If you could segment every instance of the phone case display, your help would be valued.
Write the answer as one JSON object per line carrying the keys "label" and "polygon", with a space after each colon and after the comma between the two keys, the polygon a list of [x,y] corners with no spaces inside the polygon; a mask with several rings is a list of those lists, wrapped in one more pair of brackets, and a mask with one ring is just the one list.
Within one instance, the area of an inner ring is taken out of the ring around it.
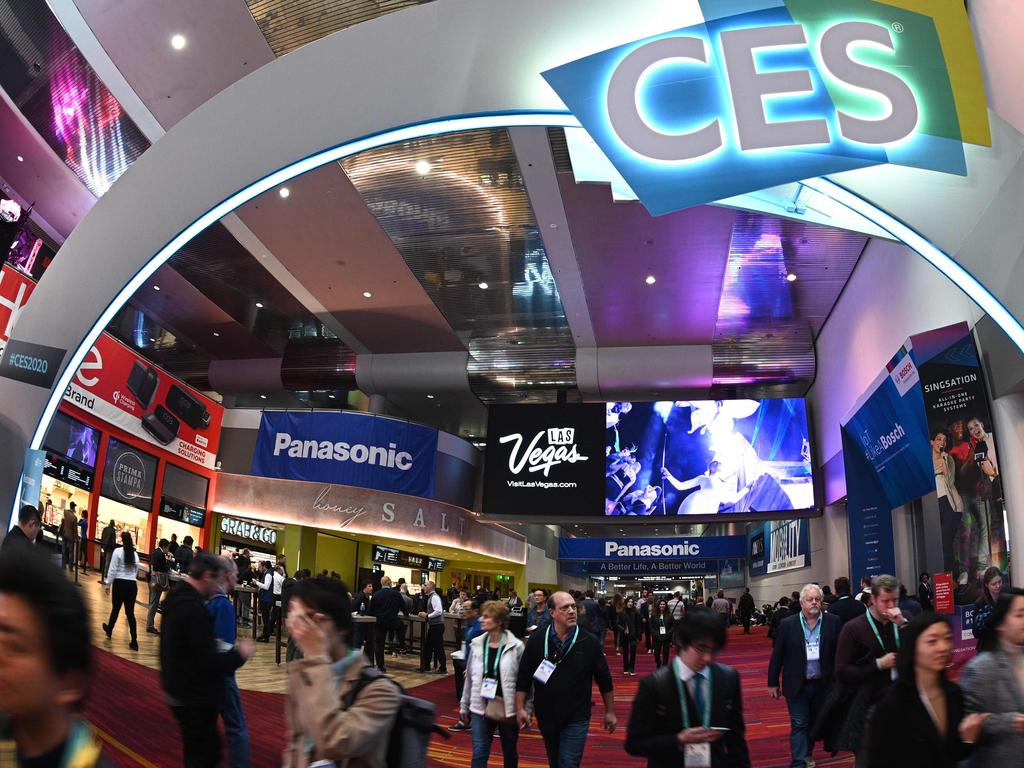
{"label": "phone case display", "polygon": [[209,426],[211,417],[209,411],[197,400],[179,386],[173,385],[168,392],[166,403],[168,409],[190,427],[197,430],[204,429]]}
{"label": "phone case display", "polygon": [[142,408],[147,409],[151,404],[160,378],[155,371],[141,362],[135,361],[127,381],[127,387]]}
{"label": "phone case display", "polygon": [[163,445],[167,445],[177,436],[180,424],[177,418],[162,406],[158,405],[155,410],[142,418],[142,427]]}

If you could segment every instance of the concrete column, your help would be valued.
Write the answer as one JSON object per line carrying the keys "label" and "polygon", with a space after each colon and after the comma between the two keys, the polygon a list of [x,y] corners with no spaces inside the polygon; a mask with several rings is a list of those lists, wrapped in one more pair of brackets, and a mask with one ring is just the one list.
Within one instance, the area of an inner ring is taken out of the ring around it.
{"label": "concrete column", "polygon": [[385,396],[381,394],[371,394],[369,398],[369,413],[381,415],[386,413],[387,400]]}
{"label": "concrete column", "polygon": [[1006,505],[1011,568],[1011,582],[1020,584],[1024,570],[1015,559],[1024,556],[1024,394],[1016,393],[995,399],[992,403],[993,427]]}

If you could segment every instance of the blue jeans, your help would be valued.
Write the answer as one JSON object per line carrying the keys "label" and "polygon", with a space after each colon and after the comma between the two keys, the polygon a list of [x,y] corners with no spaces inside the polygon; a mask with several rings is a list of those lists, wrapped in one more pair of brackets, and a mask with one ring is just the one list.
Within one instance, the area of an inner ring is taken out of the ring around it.
{"label": "blue jeans", "polygon": [[473,713],[471,717],[472,733],[472,757],[471,768],[487,768],[488,761],[491,751],[494,732],[498,730],[501,743],[504,761],[504,768],[518,768],[518,758],[517,743],[519,731],[518,724],[514,719],[509,722],[501,722],[489,720],[484,716]]}
{"label": "blue jeans", "polygon": [[791,721],[790,749],[791,753],[791,768],[804,768],[806,761],[811,755],[813,745],[809,740],[809,732],[812,722],[812,717],[816,712],[819,695],[822,684],[821,680],[806,680],[796,697],[786,699]]}
{"label": "blue jeans", "polygon": [[233,674],[224,677],[224,682],[220,707],[220,712],[224,723],[228,748],[230,768],[247,768],[250,764],[249,738],[246,720],[237,683]]}
{"label": "blue jeans", "polygon": [[561,729],[545,729],[542,725],[540,728],[547,754],[550,768],[579,768],[582,760],[589,724],[588,720],[565,724]]}

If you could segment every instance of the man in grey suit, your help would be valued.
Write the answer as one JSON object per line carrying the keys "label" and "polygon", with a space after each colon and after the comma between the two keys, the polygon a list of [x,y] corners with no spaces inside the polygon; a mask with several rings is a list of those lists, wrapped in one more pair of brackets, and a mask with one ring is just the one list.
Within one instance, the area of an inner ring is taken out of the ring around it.
{"label": "man in grey suit", "polygon": [[1002,593],[983,627],[976,628],[975,633],[979,636],[978,655],[967,664],[958,682],[964,692],[968,711],[992,714],[982,724],[982,731],[971,757],[973,768],[1000,768],[1021,764],[1024,753],[1024,591],[1013,589]]}

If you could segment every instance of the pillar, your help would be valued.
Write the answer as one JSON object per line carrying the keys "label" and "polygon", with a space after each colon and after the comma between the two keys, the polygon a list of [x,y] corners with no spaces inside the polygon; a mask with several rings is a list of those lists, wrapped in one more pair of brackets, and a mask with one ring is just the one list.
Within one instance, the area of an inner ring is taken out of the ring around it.
{"label": "pillar", "polygon": [[1010,559],[1011,583],[1020,584],[1024,575],[1024,568],[1020,566],[1019,558],[1024,555],[1024,469],[1024,394],[1015,393],[994,399],[992,403],[993,427],[1006,505]]}

